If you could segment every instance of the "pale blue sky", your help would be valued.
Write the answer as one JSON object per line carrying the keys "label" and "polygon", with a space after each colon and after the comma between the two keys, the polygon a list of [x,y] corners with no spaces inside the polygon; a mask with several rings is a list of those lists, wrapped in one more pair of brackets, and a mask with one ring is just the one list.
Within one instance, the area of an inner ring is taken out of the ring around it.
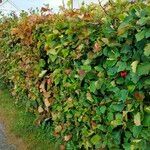
{"label": "pale blue sky", "polygon": [[[41,7],[44,5],[42,4],[49,4],[50,6],[51,7],[55,10],[53,11],[57,11],[58,10],[60,5],[62,5],[62,0],[9,0],[9,2],[4,3],[7,0],[3,0],[3,3],[1,4],[0,5],[0,10],[4,12],[4,13],[8,13],[13,10],[17,12],[19,12],[21,10],[27,10],[32,7],[32,8]],[[80,6],[83,1],[83,0],[74,0],[74,5],[76,8]],[[88,4],[92,2],[97,3],[98,3],[98,0],[84,0],[87,5]],[[67,0],[65,0],[63,1],[67,2]],[[102,1],[106,1],[108,0],[104,0]]]}

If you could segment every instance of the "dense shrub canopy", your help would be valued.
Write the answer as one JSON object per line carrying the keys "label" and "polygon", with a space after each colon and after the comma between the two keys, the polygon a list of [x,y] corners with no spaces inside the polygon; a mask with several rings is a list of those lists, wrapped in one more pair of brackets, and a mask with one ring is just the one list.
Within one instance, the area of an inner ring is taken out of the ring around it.
{"label": "dense shrub canopy", "polygon": [[150,4],[147,0],[146,2],[138,2],[134,3],[124,2],[108,3],[102,10],[102,6],[92,5],[76,10],[64,10],[60,13],[47,15],[33,14],[28,15],[24,13],[19,17],[13,15],[9,17],[2,17],[0,24],[0,61],[1,77],[12,85],[12,93],[16,98],[16,102],[20,99],[23,104],[26,104],[27,110],[37,114],[37,120],[34,122],[38,124],[44,121],[49,121],[50,125],[53,130],[53,135],[62,143],[61,148],[65,147],[70,150],[83,149],[123,149],[128,150],[133,149],[138,149],[147,150],[150,143],[150,73]]}

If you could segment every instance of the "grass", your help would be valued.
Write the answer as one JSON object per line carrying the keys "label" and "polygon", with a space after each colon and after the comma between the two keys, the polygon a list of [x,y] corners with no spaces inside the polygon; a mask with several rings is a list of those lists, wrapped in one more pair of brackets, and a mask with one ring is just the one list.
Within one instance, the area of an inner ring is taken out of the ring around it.
{"label": "grass", "polygon": [[26,112],[24,107],[14,104],[14,99],[10,94],[9,90],[6,88],[0,83],[1,84],[0,89],[0,116],[2,116],[8,126],[10,132],[14,134],[16,136],[22,139],[26,144],[28,150],[53,150],[57,149],[55,145],[53,144],[54,142],[50,133],[51,133],[51,128],[47,126],[38,126],[38,127],[33,124],[35,117],[34,115],[28,112]]}

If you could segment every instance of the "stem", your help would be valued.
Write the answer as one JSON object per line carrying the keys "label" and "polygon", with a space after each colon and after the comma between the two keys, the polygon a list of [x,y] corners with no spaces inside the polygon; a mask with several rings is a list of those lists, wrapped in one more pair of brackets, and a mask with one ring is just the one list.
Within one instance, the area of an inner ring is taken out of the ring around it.
{"label": "stem", "polygon": [[74,4],[73,0],[71,0],[71,8],[73,9]]}
{"label": "stem", "polygon": [[65,9],[65,4],[64,0],[62,0],[63,9],[64,7]]}
{"label": "stem", "polygon": [[102,5],[101,6],[101,2],[102,1],[98,0],[100,6],[103,10],[106,15],[108,15],[106,11]]}

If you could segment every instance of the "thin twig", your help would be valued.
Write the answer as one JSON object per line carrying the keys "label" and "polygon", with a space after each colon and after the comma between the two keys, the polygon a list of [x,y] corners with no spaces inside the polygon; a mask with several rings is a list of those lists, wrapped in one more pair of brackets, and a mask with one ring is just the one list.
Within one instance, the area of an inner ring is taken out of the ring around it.
{"label": "thin twig", "polygon": [[100,6],[103,10],[106,15],[108,15],[106,11],[102,5],[100,0],[98,0]]}
{"label": "thin twig", "polygon": [[65,9],[65,4],[64,0],[62,0],[63,9],[64,7]]}
{"label": "thin twig", "polygon": [[111,0],[107,1],[112,5],[113,5]]}

